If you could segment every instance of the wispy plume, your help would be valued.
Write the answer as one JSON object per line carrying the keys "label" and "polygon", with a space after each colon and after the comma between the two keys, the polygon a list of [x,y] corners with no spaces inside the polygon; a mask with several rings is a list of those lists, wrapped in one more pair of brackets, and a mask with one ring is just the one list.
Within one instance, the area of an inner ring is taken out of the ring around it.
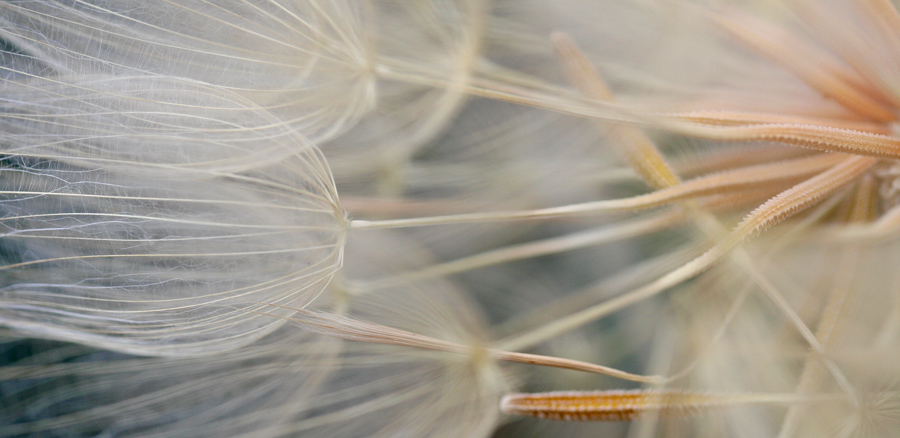
{"label": "wispy plume", "polygon": [[[13,0],[0,4],[0,318],[6,340],[0,352],[0,436],[503,436],[613,433],[634,436],[886,436],[900,426],[896,364],[900,327],[896,238],[900,225],[897,119],[900,12],[888,1],[703,2],[665,0],[588,2],[477,1]],[[522,416],[559,420],[623,422],[622,426],[549,424]]]}

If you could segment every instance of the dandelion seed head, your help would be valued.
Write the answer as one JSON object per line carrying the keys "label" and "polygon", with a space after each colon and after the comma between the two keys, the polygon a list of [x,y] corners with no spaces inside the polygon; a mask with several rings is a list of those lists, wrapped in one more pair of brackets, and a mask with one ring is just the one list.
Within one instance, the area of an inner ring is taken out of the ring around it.
{"label": "dandelion seed head", "polygon": [[[500,398],[507,391],[563,389],[613,407],[593,419],[635,419],[626,432],[638,436],[875,436],[889,434],[896,422],[893,359],[900,319],[894,244],[900,224],[896,185],[898,83],[899,15],[892,1],[638,2],[323,1],[10,1],[0,5],[0,323],[17,335],[66,341],[0,368],[15,434],[73,430],[113,435],[416,436],[488,436],[502,422]],[[501,360],[606,374],[596,381],[517,365],[515,380]],[[718,393],[716,414],[693,407]],[[587,418],[548,407],[543,416]]]}

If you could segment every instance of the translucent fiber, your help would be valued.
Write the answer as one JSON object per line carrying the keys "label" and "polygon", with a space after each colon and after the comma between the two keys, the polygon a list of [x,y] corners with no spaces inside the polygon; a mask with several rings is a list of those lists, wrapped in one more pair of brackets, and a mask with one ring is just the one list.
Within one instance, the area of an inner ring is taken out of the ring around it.
{"label": "translucent fiber", "polygon": [[[116,155],[131,155],[132,151],[119,148],[109,159],[98,153],[76,158],[6,155],[0,161],[0,274],[5,279],[0,291],[0,323],[38,335],[145,354],[199,354],[230,349],[258,338],[283,322],[257,314],[269,304],[301,308],[317,295],[341,264],[345,222],[328,172],[316,147],[308,145],[278,163],[242,171],[215,171],[118,160]],[[145,151],[137,150],[133,155],[142,157]]]}

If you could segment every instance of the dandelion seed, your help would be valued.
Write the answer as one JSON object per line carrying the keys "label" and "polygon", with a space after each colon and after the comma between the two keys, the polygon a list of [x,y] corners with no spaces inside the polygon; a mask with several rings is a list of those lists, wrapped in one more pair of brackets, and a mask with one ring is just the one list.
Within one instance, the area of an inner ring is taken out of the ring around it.
{"label": "dandelion seed", "polygon": [[501,408],[505,413],[533,416],[545,419],[576,421],[631,421],[643,417],[675,417],[696,415],[734,405],[749,404],[791,404],[799,402],[810,402],[792,394],[726,394],[696,393],[674,390],[611,390],[607,391],[569,391],[529,394],[512,394],[505,396],[501,402]]}
{"label": "dandelion seed", "polygon": [[269,303],[302,308],[319,294],[341,263],[344,227],[330,175],[315,147],[273,165],[237,172],[223,172],[99,158],[54,159],[23,155],[5,155],[0,169],[2,258],[0,270],[9,281],[0,286],[0,318],[7,325],[35,335],[80,342],[131,353],[183,355],[227,350],[257,339],[276,328],[280,322],[253,314]]}

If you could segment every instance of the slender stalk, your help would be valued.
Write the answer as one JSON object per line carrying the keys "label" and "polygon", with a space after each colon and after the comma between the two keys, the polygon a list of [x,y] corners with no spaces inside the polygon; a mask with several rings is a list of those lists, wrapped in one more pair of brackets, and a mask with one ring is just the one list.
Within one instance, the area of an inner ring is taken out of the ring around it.
{"label": "slender stalk", "polygon": [[550,208],[520,211],[505,211],[376,221],[354,220],[350,222],[350,228],[359,230],[387,228],[397,228],[504,221],[548,219],[607,213],[615,213],[633,211],[661,206],[674,202],[697,197],[708,196],[739,190],[758,189],[761,185],[796,181],[824,170],[846,158],[839,155],[816,155],[718,173],[678,184],[647,194],[629,198],[582,203]]}
{"label": "slender stalk", "polygon": [[[460,344],[414,333],[382,325],[335,314],[288,308],[295,312],[291,317],[284,318],[301,327],[321,334],[351,341],[392,345],[459,354],[477,354],[480,347]],[[668,380],[661,376],[649,376],[633,374],[609,367],[574,360],[508,351],[502,349],[487,347],[486,352],[497,360],[573,370],[605,375],[629,381],[658,384],[663,383]],[[283,308],[287,307],[270,304],[271,307]],[[282,318],[276,315],[260,314]]]}

